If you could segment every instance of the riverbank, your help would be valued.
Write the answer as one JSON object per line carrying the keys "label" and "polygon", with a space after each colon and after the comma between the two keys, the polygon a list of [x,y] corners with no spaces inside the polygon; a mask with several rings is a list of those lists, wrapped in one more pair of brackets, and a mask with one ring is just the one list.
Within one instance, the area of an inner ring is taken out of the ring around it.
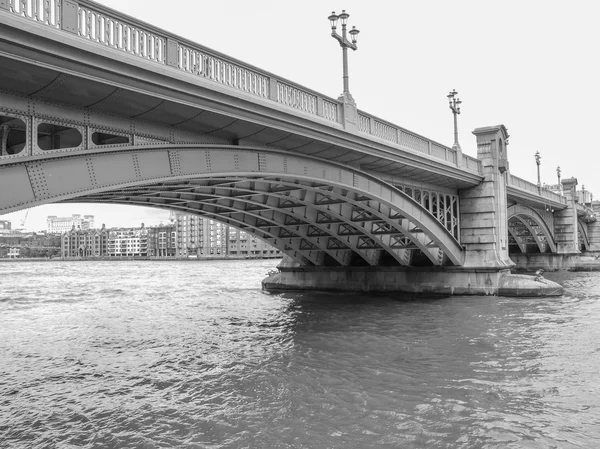
{"label": "riverbank", "polygon": [[179,258],[175,257],[108,257],[86,258],[65,258],[56,257],[52,258],[0,258],[0,263],[5,262],[34,262],[75,261],[83,261],[87,262],[92,261],[108,261],[112,262],[119,261],[147,261],[151,262],[156,261],[209,261],[232,260],[256,260],[281,259],[281,257],[198,257],[194,258],[182,257]]}

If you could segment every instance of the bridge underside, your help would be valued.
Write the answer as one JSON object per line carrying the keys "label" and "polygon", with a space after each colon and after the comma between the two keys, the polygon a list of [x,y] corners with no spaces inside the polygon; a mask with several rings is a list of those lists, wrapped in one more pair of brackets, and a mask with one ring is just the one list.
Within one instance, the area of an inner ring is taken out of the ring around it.
{"label": "bridge underside", "polygon": [[176,210],[210,217],[244,230],[265,240],[304,266],[429,266],[462,265],[463,251],[448,226],[451,222],[434,215],[421,204],[401,190],[366,173],[346,166],[303,156],[292,156],[279,151],[223,146],[219,147],[198,145],[171,146],[113,151],[83,152],[66,157],[46,158],[0,166],[0,188],[9,194],[2,197],[0,209],[6,212],[39,204],[63,201],[129,204]]}

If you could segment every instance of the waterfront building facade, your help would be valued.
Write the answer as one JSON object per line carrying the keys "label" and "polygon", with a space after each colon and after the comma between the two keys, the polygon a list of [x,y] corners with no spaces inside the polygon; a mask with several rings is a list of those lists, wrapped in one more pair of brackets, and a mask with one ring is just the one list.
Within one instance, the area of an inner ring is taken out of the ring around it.
{"label": "waterfront building facade", "polygon": [[197,215],[189,214],[178,212],[171,212],[171,219],[174,224],[176,232],[176,255],[179,257],[198,256],[203,245],[204,232],[203,225],[204,219]]}
{"label": "waterfront building facade", "polygon": [[175,233],[175,227],[171,225],[146,228],[143,224],[140,228],[116,228],[108,229],[103,225],[101,229],[78,229],[72,228],[69,232],[63,233],[61,240],[61,255],[65,258],[79,258],[112,257],[118,258],[125,257],[172,257],[176,256]]}
{"label": "waterfront building facade", "polygon": [[249,258],[278,258],[282,257],[281,251],[272,246],[260,239],[242,230],[231,227],[228,232],[228,255],[232,257]]}
{"label": "waterfront building facade", "polygon": [[142,228],[113,228],[109,230],[109,235],[108,239],[107,252],[107,257],[147,257],[148,253],[148,231],[142,224]]}
{"label": "waterfront building facade", "polygon": [[203,243],[199,250],[199,254],[200,256],[209,258],[214,257],[218,258],[227,256],[227,245],[229,228],[230,227],[216,220],[205,218],[203,221],[203,235],[204,233]]}
{"label": "waterfront building facade", "polygon": [[170,214],[176,230],[176,253],[178,257],[199,257],[206,258],[227,256],[227,244],[228,226],[218,221],[196,215],[177,212]]}
{"label": "waterfront building facade", "polygon": [[176,230],[176,257],[226,258],[273,258],[282,257],[282,252],[260,239],[245,232],[229,226],[216,220],[182,212],[172,212],[171,218]]}
{"label": "waterfront building facade", "polygon": [[23,232],[20,230],[3,229],[0,233],[0,258],[16,258],[20,257],[31,258],[60,256],[61,252],[61,237],[54,234],[48,234],[44,232]]}
{"label": "waterfront building facade", "polygon": [[61,255],[65,258],[93,258],[97,257],[120,258],[145,257],[154,258],[177,257],[220,258],[282,258],[281,251],[252,235],[214,220],[192,215],[176,213],[172,215],[172,220],[169,224],[150,227],[128,228],[114,228],[108,229],[103,225],[101,229],[78,229],[73,227],[61,236]]}
{"label": "waterfront building facade", "polygon": [[147,228],[147,257],[173,257],[177,256],[177,243],[175,225],[173,224],[166,225],[162,225]]}
{"label": "waterfront building facade", "polygon": [[92,258],[97,257],[104,257],[107,255],[109,236],[109,232],[103,224],[102,229],[77,229],[73,226],[70,231],[63,233],[61,240],[61,254],[63,258],[84,257]]}
{"label": "waterfront building facade", "polygon": [[86,230],[94,228],[94,215],[86,215],[74,214],[70,217],[47,216],[47,233],[53,233],[60,234],[71,231],[75,226],[75,229]]}

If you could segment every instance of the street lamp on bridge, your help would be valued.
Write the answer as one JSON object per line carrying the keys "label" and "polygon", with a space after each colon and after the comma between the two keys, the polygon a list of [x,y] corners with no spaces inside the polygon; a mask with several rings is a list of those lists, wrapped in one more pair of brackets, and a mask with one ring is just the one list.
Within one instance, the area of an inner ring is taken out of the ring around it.
{"label": "street lamp on bridge", "polygon": [[561,170],[560,166],[557,166],[556,173],[557,171],[558,185],[558,189],[561,193],[562,195],[561,175]]}
{"label": "street lamp on bridge", "polygon": [[539,151],[536,151],[535,155],[535,159],[537,166],[537,179],[538,189],[541,189],[540,171],[541,157]]}
{"label": "street lamp on bridge", "polygon": [[[357,48],[356,42],[359,31],[353,26],[351,30],[347,32],[347,21],[350,15],[343,10],[341,14],[337,15],[333,12],[328,18],[331,24],[331,36],[337,40],[342,48],[343,54],[343,95],[351,98],[349,91],[348,62],[347,49],[350,48],[355,51]],[[339,35],[336,30],[338,19],[341,20],[342,26],[342,36]],[[347,35],[348,33],[351,37],[351,41],[348,40]]]}
{"label": "street lamp on bridge", "polygon": [[450,92],[447,96],[449,100],[449,106],[453,113],[454,119],[454,142],[453,149],[461,149],[458,141],[457,115],[460,114],[460,105],[462,102],[455,96],[459,93],[455,89]]}

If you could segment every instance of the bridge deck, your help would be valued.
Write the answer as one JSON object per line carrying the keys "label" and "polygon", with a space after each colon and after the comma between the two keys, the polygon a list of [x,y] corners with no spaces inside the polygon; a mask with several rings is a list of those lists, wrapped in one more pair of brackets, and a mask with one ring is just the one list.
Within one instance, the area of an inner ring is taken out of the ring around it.
{"label": "bridge deck", "polygon": [[[79,112],[72,119],[90,122],[89,112],[105,115],[118,115],[130,121],[157,123],[176,130],[200,132],[228,142],[275,147],[347,164],[387,176],[390,180],[395,177],[433,184],[452,189],[466,188],[480,183],[481,164],[476,158],[459,154],[450,148],[362,111],[358,111],[357,129],[351,132],[343,127],[343,108],[341,102],[157,28],[91,1],[68,1],[76,10],[58,12],[58,1],[49,2],[57,13],[48,17],[34,7],[35,2],[0,2],[0,61],[4,69],[0,75],[0,82],[17,94],[39,102],[59,102],[77,108]],[[152,139],[168,141],[174,136],[148,135]],[[120,132],[122,127],[113,126],[111,131]]]}

